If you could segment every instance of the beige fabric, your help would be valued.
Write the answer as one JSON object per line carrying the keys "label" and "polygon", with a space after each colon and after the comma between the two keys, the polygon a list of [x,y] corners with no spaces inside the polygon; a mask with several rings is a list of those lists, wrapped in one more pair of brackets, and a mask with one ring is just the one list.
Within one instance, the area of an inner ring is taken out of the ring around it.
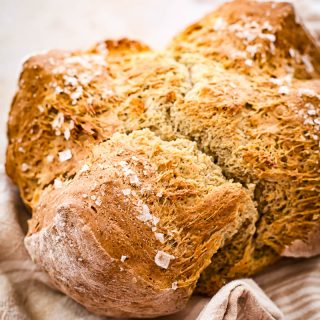
{"label": "beige fabric", "polygon": [[[255,282],[249,279],[233,281],[222,288],[212,299],[193,297],[186,309],[178,314],[162,318],[162,320],[223,320],[256,319],[267,320],[290,319],[294,320],[303,319],[320,319],[320,258],[306,259],[287,259],[277,264],[262,274],[255,277]],[[16,189],[5,175],[3,164],[0,169],[0,311],[0,319],[7,320],[17,319],[28,320],[42,320],[67,319],[78,320],[82,319],[97,320],[102,318],[92,315],[75,302],[50,286],[50,282],[46,274],[32,263],[23,245],[23,238],[26,231],[28,215],[20,200]],[[258,287],[257,282],[264,291]]]}
{"label": "beige fabric", "polygon": [[250,316],[253,319],[269,320],[274,319],[280,320],[284,318],[283,314],[255,283],[253,280],[247,279],[242,280],[235,280],[224,286],[211,300],[202,311],[197,320],[229,320],[246,319],[246,316]]}

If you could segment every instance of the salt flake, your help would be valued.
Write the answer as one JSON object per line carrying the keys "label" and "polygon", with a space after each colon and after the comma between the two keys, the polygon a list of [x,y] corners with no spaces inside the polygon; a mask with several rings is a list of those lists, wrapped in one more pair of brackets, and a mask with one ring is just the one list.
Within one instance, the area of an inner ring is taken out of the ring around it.
{"label": "salt flake", "polygon": [[72,154],[70,149],[67,149],[58,153],[59,154],[59,158],[60,162],[63,162],[71,159],[72,158]]}
{"label": "salt flake", "polygon": [[163,251],[157,251],[157,253],[155,257],[155,264],[164,269],[168,269],[171,259],[172,260],[176,258],[174,256],[167,253]]}
{"label": "salt flake", "polygon": [[59,179],[55,179],[54,182],[54,187],[55,189],[59,189],[62,188],[62,181]]}
{"label": "salt flake", "polygon": [[21,167],[21,171],[24,172],[28,171],[30,167],[29,166],[28,164],[24,163],[22,163]]}
{"label": "salt flake", "polygon": [[162,243],[164,243],[165,242],[164,235],[165,234],[161,233],[156,232],[155,235],[156,239]]}
{"label": "salt flake", "polygon": [[177,281],[176,281],[172,283],[171,288],[171,289],[176,290],[177,290],[178,286],[178,285]]}

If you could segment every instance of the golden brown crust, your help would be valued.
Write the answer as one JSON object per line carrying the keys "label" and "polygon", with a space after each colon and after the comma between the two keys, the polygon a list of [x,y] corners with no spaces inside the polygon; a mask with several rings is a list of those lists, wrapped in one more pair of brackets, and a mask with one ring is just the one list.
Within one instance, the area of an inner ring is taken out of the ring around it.
{"label": "golden brown crust", "polygon": [[[204,294],[212,294],[227,281],[236,277],[251,275],[277,259],[284,248],[297,239],[307,239],[309,231],[319,226],[320,216],[319,163],[320,113],[320,50],[301,24],[297,23],[292,5],[239,0],[224,5],[178,35],[165,52],[155,52],[143,44],[128,39],[103,41],[88,51],[67,52],[53,51],[30,58],[24,65],[19,84],[19,90],[12,104],[8,125],[9,141],[6,166],[8,174],[19,187],[23,200],[34,210],[26,243],[32,258],[49,272],[59,288],[97,313],[111,315],[153,316],[175,312],[183,306],[192,292],[201,273],[197,290]],[[145,204],[160,219],[158,235],[137,218],[139,205]],[[153,258],[159,245],[178,259],[170,259],[170,268],[158,271]],[[80,247],[87,245],[84,260],[90,259],[90,246],[96,262],[88,266],[77,262]],[[119,266],[123,248],[137,259],[126,259],[125,275],[122,281]],[[124,198],[122,191],[129,192],[130,174],[134,188],[137,181],[148,184]],[[73,267],[86,272],[92,283],[71,272]],[[72,257],[67,266],[58,258],[61,253]],[[193,140],[217,165],[185,139]],[[103,193],[89,196],[91,184]],[[67,234],[56,247],[56,233]],[[176,280],[179,288],[176,292],[169,288]],[[132,176],[130,165],[138,172],[137,177]],[[142,164],[147,166],[150,176],[144,174]],[[123,299],[126,290],[130,296],[129,300]],[[128,281],[132,274],[138,283]],[[62,218],[67,224],[56,226]],[[170,230],[180,231],[165,237]],[[112,193],[102,189],[107,184]],[[83,239],[75,233],[81,229]],[[252,200],[258,210],[258,219]],[[68,244],[77,243],[76,249]]]}
{"label": "golden brown crust", "polygon": [[[185,63],[195,60],[200,55],[212,61],[217,61],[227,69],[234,69],[253,76],[259,73],[270,76],[280,77],[287,74],[289,69],[293,71],[296,78],[303,79],[318,78],[320,74],[320,55],[318,47],[296,16],[292,4],[271,2],[259,2],[252,0],[237,0],[225,4],[196,23],[187,28],[174,39],[169,48],[177,58]],[[185,53],[192,53],[193,56],[185,57]]]}

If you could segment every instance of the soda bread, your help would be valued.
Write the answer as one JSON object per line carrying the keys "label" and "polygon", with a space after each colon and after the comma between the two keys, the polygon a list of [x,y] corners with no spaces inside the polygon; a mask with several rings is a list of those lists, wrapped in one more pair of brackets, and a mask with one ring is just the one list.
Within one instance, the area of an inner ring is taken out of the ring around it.
{"label": "soda bread", "polygon": [[251,275],[275,261],[296,240],[303,240],[320,225],[320,167],[319,163],[320,99],[320,49],[297,19],[290,4],[246,0],[229,2],[180,33],[163,52],[156,52],[140,42],[130,40],[104,41],[85,51],[64,52],[54,51],[32,57],[25,62],[19,81],[19,89],[12,103],[8,124],[7,173],[18,186],[23,200],[33,213],[25,243],[33,260],[48,272],[55,286],[95,313],[110,316],[153,317],[176,312],[183,308],[193,292],[210,295],[231,279]]}

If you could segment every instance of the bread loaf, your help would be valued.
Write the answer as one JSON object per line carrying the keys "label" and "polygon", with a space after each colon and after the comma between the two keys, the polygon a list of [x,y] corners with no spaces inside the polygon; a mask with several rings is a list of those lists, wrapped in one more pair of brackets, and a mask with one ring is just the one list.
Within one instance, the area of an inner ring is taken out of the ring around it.
{"label": "bread loaf", "polygon": [[229,2],[180,33],[163,52],[156,52],[140,42],[130,40],[104,41],[85,51],[64,52],[54,51],[32,57],[25,62],[19,81],[19,88],[12,104],[8,124],[7,173],[18,186],[23,200],[33,213],[25,243],[33,260],[47,271],[55,286],[95,313],[110,316],[152,317],[173,313],[183,308],[193,291],[210,295],[231,279],[251,275],[275,261],[296,240],[303,240],[320,225],[319,133],[320,129],[320,50],[303,26],[297,21],[292,6],[286,3],[257,2],[248,0]]}

